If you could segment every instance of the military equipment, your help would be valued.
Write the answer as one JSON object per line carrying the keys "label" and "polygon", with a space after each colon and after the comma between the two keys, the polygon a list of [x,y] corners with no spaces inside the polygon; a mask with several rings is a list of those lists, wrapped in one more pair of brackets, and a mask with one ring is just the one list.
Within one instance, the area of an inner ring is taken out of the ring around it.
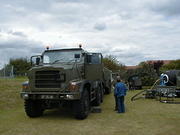
{"label": "military equipment", "polygon": [[167,75],[167,85],[170,86],[177,86],[177,88],[180,88],[180,70],[169,70],[164,73]]}
{"label": "military equipment", "polygon": [[119,72],[113,72],[112,75],[113,81],[116,81],[117,80],[117,76],[120,76]]}
{"label": "military equipment", "polygon": [[133,75],[129,77],[128,80],[129,89],[131,90],[136,89],[142,89],[142,83],[141,78],[137,75]]}
{"label": "military equipment", "polygon": [[167,86],[175,86],[176,88],[176,94],[179,98],[180,96],[180,70],[169,70],[165,72],[164,77],[165,78],[163,78],[166,83],[164,84]]}
{"label": "military equipment", "polygon": [[88,115],[92,106],[99,106],[103,99],[103,93],[111,93],[111,86],[112,78],[111,71],[103,67],[102,58],[103,58],[101,53],[91,53],[84,50],[80,47],[80,48],[65,49],[53,50],[49,50],[49,48],[42,53],[42,55],[37,55],[31,57],[32,68],[28,71],[28,77],[29,81],[23,83],[23,87],[21,95],[25,102],[25,110],[26,114],[30,117],[37,117],[42,115],[45,109],[57,108],[61,106],[70,106],[73,111],[76,118],[79,119],[85,119]]}
{"label": "military equipment", "polygon": [[180,104],[180,102],[176,100],[180,97],[180,70],[170,70],[163,73],[161,74],[160,79],[157,80],[150,89],[144,90],[138,93],[131,98],[132,101],[143,97],[148,98],[155,99],[163,103]]}

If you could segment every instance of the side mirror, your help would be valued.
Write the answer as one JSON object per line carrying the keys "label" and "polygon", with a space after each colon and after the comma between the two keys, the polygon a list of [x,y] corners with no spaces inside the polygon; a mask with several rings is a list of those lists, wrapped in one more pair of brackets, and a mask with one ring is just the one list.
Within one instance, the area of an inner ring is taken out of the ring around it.
{"label": "side mirror", "polygon": [[35,56],[31,56],[30,60],[31,62],[31,66],[39,65],[42,58],[42,56],[40,55],[33,55]]}
{"label": "side mirror", "polygon": [[36,65],[39,65],[40,62],[40,58],[38,56],[36,59]]}

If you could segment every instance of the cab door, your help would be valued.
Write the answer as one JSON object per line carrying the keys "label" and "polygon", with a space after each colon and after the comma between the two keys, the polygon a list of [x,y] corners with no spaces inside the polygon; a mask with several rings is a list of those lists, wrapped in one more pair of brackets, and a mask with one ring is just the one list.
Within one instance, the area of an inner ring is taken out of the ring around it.
{"label": "cab door", "polygon": [[102,61],[102,54],[100,53],[90,53],[86,55],[85,62],[85,78],[88,80],[102,80],[103,76],[103,72]]}

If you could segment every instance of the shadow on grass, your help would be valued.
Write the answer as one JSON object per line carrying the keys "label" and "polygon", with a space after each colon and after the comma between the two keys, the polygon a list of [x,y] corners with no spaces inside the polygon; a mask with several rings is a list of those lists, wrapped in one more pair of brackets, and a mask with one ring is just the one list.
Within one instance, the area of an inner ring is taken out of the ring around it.
{"label": "shadow on grass", "polygon": [[58,108],[60,109],[46,110],[45,109],[43,116],[40,118],[46,119],[50,119],[48,118],[55,119],[74,119],[74,115],[72,109],[66,108]]}
{"label": "shadow on grass", "polygon": [[[57,109],[45,110],[43,116],[40,118],[47,119],[72,119],[70,120],[75,119],[75,117],[73,111],[69,106],[69,108],[67,107],[61,107]],[[106,101],[109,97],[110,96],[112,95],[110,94],[108,95],[104,95],[104,102],[100,105],[103,106],[103,104],[106,104],[104,103],[108,101]],[[89,116],[91,113],[93,112],[89,112]],[[112,106],[107,106],[110,107]]]}

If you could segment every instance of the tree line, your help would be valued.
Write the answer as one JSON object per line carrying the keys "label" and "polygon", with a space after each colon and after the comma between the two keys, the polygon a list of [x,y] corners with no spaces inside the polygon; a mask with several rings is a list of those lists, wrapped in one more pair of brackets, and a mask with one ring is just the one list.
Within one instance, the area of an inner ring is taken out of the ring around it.
{"label": "tree line", "polygon": [[8,68],[13,66],[13,74],[16,76],[25,76],[30,68],[31,68],[31,64],[29,60],[26,58],[18,58],[14,59],[10,59],[9,63],[5,65],[5,67],[4,68],[0,70],[0,72],[2,72],[6,69],[10,69]]}
{"label": "tree line", "polygon": [[140,62],[137,66],[137,68],[133,69],[127,69],[126,66],[119,62],[116,57],[109,55],[111,56],[106,56],[103,61],[105,66],[114,72],[116,72],[121,76],[123,80],[128,81],[128,80],[131,76],[136,75],[140,77],[141,79],[143,87],[144,86],[149,86],[153,85],[154,82],[159,78],[160,74],[168,70],[180,70],[180,60],[174,60],[172,61],[168,64],[163,64],[165,63],[161,60],[156,61]]}
{"label": "tree line", "polygon": [[[172,61],[168,64],[164,64],[163,61],[158,60],[160,61],[153,62],[149,61],[150,62],[141,62],[138,64],[138,68],[134,69],[127,69],[126,66],[117,60],[117,57],[110,55],[103,57],[103,62],[104,66],[111,70],[111,71],[115,73],[119,73],[119,74],[124,80],[128,80],[129,77],[133,75],[137,75],[141,78],[143,85],[152,85],[162,72],[169,70],[175,69],[176,70],[180,70],[180,60],[176,60]],[[8,66],[13,66],[15,76],[22,76],[26,75],[26,74],[31,67],[31,64],[29,59],[25,58],[18,58],[14,59],[10,59],[9,63],[7,64],[5,68],[10,67]],[[1,71],[3,70],[2,68]]]}

